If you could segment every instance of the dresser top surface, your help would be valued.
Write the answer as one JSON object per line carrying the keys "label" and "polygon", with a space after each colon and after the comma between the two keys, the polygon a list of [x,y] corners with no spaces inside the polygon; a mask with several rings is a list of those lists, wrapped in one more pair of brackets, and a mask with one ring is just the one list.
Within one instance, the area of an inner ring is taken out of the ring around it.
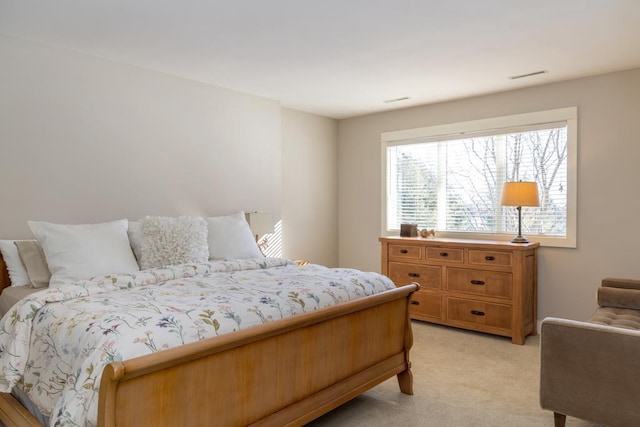
{"label": "dresser top surface", "polygon": [[429,246],[437,246],[445,244],[450,247],[465,247],[474,246],[483,247],[481,246],[489,247],[516,250],[525,250],[539,247],[539,242],[519,243],[512,243],[509,241],[489,240],[469,239],[445,238],[426,238],[418,237],[414,238],[410,237],[390,236],[379,237],[379,242],[385,242],[403,244],[415,244]]}

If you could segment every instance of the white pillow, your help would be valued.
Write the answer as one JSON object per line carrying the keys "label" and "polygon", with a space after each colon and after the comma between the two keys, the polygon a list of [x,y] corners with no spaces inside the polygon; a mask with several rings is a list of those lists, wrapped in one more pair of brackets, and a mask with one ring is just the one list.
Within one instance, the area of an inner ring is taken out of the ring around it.
{"label": "white pillow", "polygon": [[139,264],[142,269],[146,269],[186,263],[200,263],[208,261],[209,255],[207,240],[207,223],[203,218],[190,216],[172,217],[147,216],[140,220],[141,242]]}
{"label": "white pillow", "polygon": [[264,256],[258,247],[249,225],[246,220],[244,212],[240,212],[226,216],[212,217],[207,218],[209,233],[208,232],[209,255],[210,259],[230,259],[253,258],[259,258]]}
{"label": "white pillow", "polygon": [[50,287],[56,287],[101,275],[131,273],[139,270],[127,236],[128,221],[124,219],[110,222],[95,224],[67,225],[33,221],[28,221],[28,225],[35,236],[40,242],[45,253],[51,276]]}
{"label": "white pillow", "polygon": [[18,250],[14,243],[14,240],[0,240],[0,250],[8,271],[11,282],[11,286],[21,286],[30,285],[31,283],[26,270],[19,255]]}

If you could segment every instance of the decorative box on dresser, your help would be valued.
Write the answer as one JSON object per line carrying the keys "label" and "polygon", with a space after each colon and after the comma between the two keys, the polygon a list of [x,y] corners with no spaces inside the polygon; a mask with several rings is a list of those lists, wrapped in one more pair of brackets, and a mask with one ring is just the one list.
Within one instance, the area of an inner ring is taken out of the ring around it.
{"label": "decorative box on dresser", "polygon": [[537,287],[537,253],[538,243],[517,244],[499,241],[429,238],[380,237],[381,249],[382,273],[390,277],[398,287],[416,281],[422,288],[414,294],[411,304],[411,318],[419,320],[510,337],[515,344],[524,344],[526,335],[536,335]]}

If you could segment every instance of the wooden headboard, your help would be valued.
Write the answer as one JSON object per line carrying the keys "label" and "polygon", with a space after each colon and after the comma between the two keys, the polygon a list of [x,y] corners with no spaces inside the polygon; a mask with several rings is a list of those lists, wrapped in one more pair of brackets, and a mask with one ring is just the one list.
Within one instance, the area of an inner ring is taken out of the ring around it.
{"label": "wooden headboard", "polygon": [[1,254],[0,255],[0,293],[5,288],[10,286],[10,280],[5,262],[4,261]]}

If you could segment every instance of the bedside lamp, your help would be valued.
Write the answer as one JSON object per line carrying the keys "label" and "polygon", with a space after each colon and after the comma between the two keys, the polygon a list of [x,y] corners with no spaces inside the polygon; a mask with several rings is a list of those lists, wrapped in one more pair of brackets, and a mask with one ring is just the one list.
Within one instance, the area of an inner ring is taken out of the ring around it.
{"label": "bedside lamp", "polygon": [[539,206],[539,199],[537,183],[535,182],[507,182],[504,184],[501,202],[501,206],[516,206],[518,211],[518,235],[511,240],[512,243],[528,243],[529,241],[526,237],[522,236],[521,225],[521,210],[522,206]]}

